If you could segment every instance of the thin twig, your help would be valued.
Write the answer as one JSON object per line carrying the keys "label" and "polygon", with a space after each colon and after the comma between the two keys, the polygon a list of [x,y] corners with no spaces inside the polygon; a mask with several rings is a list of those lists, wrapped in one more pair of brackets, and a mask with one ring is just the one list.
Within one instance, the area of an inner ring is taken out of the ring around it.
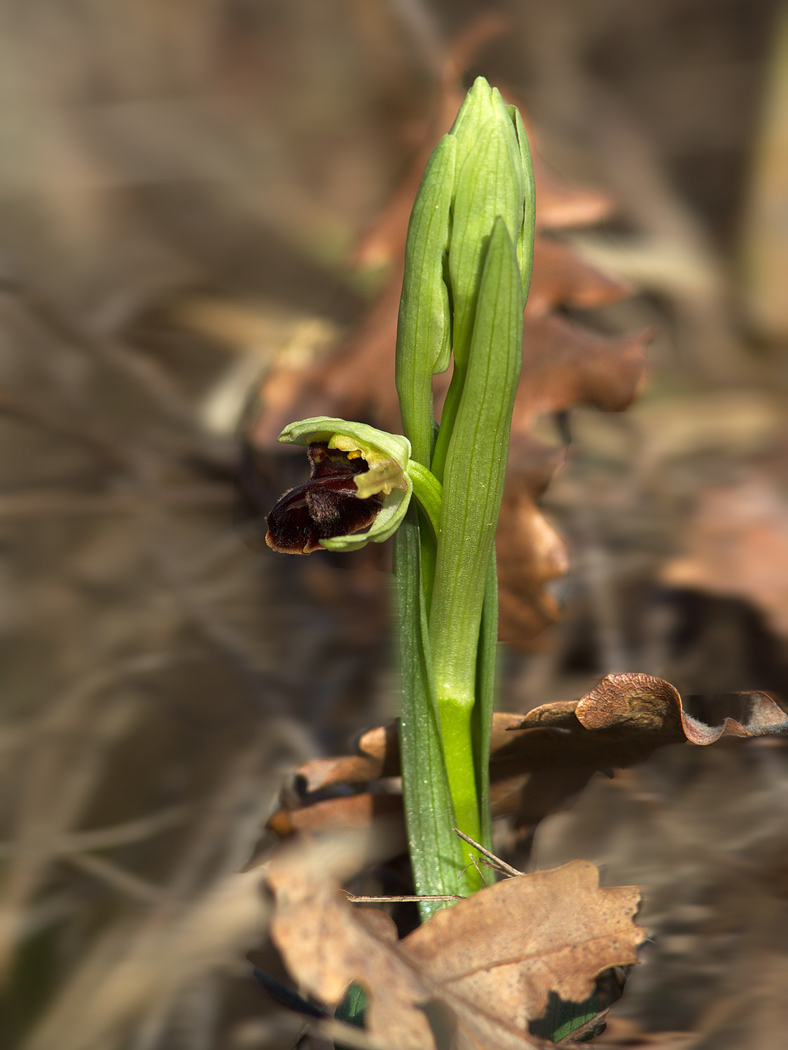
{"label": "thin twig", "polygon": [[469,854],[471,863],[471,865],[466,866],[463,872],[467,871],[470,866],[474,867],[481,881],[485,887],[489,885],[488,881],[477,859],[473,854]]}
{"label": "thin twig", "polygon": [[415,903],[424,902],[461,901],[467,898],[457,895],[403,895],[381,896],[359,896],[346,891],[347,899],[350,903],[378,903],[401,902],[411,902]]}
{"label": "thin twig", "polygon": [[452,829],[465,841],[471,845],[481,853],[493,868],[511,877],[518,877],[523,875],[523,872],[513,867],[491,852],[463,832],[456,828]]}

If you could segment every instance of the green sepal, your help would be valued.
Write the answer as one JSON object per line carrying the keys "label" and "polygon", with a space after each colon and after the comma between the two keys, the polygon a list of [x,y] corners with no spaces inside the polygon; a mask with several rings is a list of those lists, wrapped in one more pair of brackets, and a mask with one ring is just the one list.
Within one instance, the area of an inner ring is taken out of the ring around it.
{"label": "green sepal", "polygon": [[406,437],[379,430],[371,426],[338,418],[320,416],[297,421],[284,428],[278,438],[281,443],[308,445],[314,442],[326,442],[329,447],[348,452],[359,451],[372,469],[376,464],[388,459],[394,460],[404,472],[411,455],[411,445]]}

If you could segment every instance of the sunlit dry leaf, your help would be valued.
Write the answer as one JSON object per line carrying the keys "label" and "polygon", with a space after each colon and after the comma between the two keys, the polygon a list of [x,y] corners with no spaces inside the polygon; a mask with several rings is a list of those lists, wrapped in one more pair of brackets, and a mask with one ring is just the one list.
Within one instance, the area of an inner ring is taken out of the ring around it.
{"label": "sunlit dry leaf", "polygon": [[635,396],[645,376],[643,350],[647,338],[645,334],[619,339],[602,337],[556,316],[550,316],[533,322],[529,327],[523,355],[523,376],[514,409],[513,435],[530,424],[538,413],[562,410],[578,405],[587,405],[614,412],[624,410]]}
{"label": "sunlit dry leaf", "polygon": [[[397,795],[362,793],[355,795],[320,801],[308,807],[292,810],[280,809],[268,821],[268,828],[283,837],[307,831],[313,832],[367,827],[377,817],[401,814],[401,797]],[[403,835],[402,845],[404,849],[405,840]]]}
{"label": "sunlit dry leaf", "polygon": [[272,864],[268,880],[277,900],[271,931],[290,972],[310,993],[328,1005],[337,1005],[351,981],[363,985],[370,1001],[366,1019],[369,1034],[395,1047],[430,1048],[436,1046],[428,1015],[434,1006],[447,1012],[454,1026],[452,1045],[457,1050],[540,1047],[546,1044],[528,1034],[527,1025],[543,1012],[550,990],[569,1000],[583,1000],[591,993],[596,975],[610,966],[633,964],[645,933],[631,922],[640,898],[636,887],[599,888],[597,868],[583,861],[501,882],[441,912],[403,940],[398,942],[393,924],[380,913],[355,912],[338,894],[335,886],[308,873],[310,866],[286,860]]}
{"label": "sunlit dry leaf", "polygon": [[569,561],[566,546],[560,536],[538,509],[536,500],[548,483],[539,485],[539,464],[543,462],[546,473],[563,461],[563,452],[550,449],[524,435],[520,448],[526,445],[534,450],[532,459],[519,460],[515,466],[511,458],[496,541],[498,555],[500,639],[513,645],[521,644],[523,639],[535,637],[546,625],[556,622],[560,616],[560,603],[544,586],[548,581],[562,576],[568,569]]}
{"label": "sunlit dry leaf", "polygon": [[784,637],[788,637],[788,500],[767,477],[754,477],[724,488],[707,488],[700,493],[696,511],[685,540],[687,554],[667,564],[662,574],[664,580],[672,586],[745,599],[763,611],[772,629]]}
{"label": "sunlit dry leaf", "polygon": [[398,731],[395,723],[386,727],[375,728],[363,734],[358,742],[358,755],[313,760],[301,766],[297,772],[304,781],[307,792],[312,792],[334,783],[349,783],[368,782],[383,777],[400,775],[399,760]]}
{"label": "sunlit dry leaf", "polygon": [[[628,289],[617,280],[611,278],[585,262],[569,247],[559,241],[542,236],[536,239],[534,249],[534,267],[527,305],[527,316],[531,319],[545,315],[557,306],[570,306],[579,309],[590,309],[618,301],[626,294]],[[540,197],[539,208],[543,204]]]}
{"label": "sunlit dry leaf", "polygon": [[[762,692],[740,693],[740,719],[726,718],[721,726],[708,726],[685,712],[677,689],[660,678],[639,674],[609,675],[579,701],[557,702],[539,707],[520,717],[496,711],[493,722],[490,767],[493,815],[513,815],[521,826],[534,825],[580,791],[594,773],[628,766],[645,759],[660,747],[683,742],[709,746],[722,737],[788,736],[788,716],[772,699]],[[307,763],[299,772],[312,792],[339,784],[371,782],[380,777],[399,774],[399,750],[393,726],[371,730],[361,739],[362,754]],[[397,796],[382,796],[387,802],[373,801],[380,796],[363,795],[340,798],[274,814],[270,827],[282,835],[339,826],[360,826],[384,807],[387,813],[398,811]]]}
{"label": "sunlit dry leaf", "polygon": [[508,728],[515,729],[553,726],[582,734],[583,730],[610,734],[623,746],[617,760],[608,765],[628,764],[620,760],[628,747],[640,748],[641,759],[662,744],[679,742],[685,739],[694,744],[705,745],[713,743],[723,735],[746,737],[773,734],[788,735],[788,718],[779,706],[763,692],[741,693],[743,722],[727,717],[722,726],[711,727],[690,716],[684,711],[678,691],[664,680],[648,675],[630,673],[607,676],[579,701],[553,703],[534,709]]}
{"label": "sunlit dry leaf", "polygon": [[[510,798],[518,782],[522,784],[518,822],[533,825],[581,789],[594,772],[627,766],[645,759],[659,747],[686,741],[698,745],[710,745],[724,736],[747,737],[788,734],[788,717],[768,695],[758,692],[741,694],[741,722],[727,717],[721,726],[710,727],[685,713],[677,690],[663,679],[641,674],[609,675],[579,701],[559,702],[538,707],[509,725],[508,729],[522,731],[511,744],[498,747],[491,760],[491,777],[496,769],[499,791],[508,783]],[[527,778],[522,776],[524,769],[531,772]],[[511,778],[506,777],[505,770],[511,770]]]}

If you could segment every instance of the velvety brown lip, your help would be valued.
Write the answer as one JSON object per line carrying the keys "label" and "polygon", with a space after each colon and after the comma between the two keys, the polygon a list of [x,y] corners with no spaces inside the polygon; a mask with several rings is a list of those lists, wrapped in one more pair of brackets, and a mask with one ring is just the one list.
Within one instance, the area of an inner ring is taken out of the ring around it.
{"label": "velvety brown lip", "polygon": [[351,534],[371,527],[382,505],[383,497],[378,495],[363,499],[358,498],[354,477],[369,470],[363,457],[350,458],[348,453],[328,448],[327,443],[315,442],[309,445],[308,453],[311,466],[311,477],[306,483],[286,492],[267,516],[268,529],[265,539],[268,546],[277,552],[293,554],[308,554],[321,549],[320,540]]}

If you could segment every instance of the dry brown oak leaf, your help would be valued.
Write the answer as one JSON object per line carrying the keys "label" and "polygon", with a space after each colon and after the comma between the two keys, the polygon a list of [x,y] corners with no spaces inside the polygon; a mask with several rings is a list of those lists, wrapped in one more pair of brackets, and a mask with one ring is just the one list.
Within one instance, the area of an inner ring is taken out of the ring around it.
{"label": "dry brown oak leaf", "polygon": [[778,485],[763,473],[727,487],[707,487],[699,493],[696,509],[684,539],[686,555],[670,562],[662,569],[662,579],[671,586],[742,598],[763,611],[772,630],[783,638],[788,638],[788,498]]}
{"label": "dry brown oak leaf", "polygon": [[369,998],[366,1021],[368,1035],[380,1044],[404,1050],[434,1050],[436,1043],[428,1016],[433,1008],[453,1030],[452,1050],[519,1050],[550,1045],[528,1034],[528,1023],[543,1014],[551,990],[565,1000],[584,1001],[592,992],[596,975],[609,967],[637,962],[636,949],[646,935],[632,920],[641,898],[637,886],[600,888],[595,865],[577,860],[561,867],[502,881],[440,912],[400,942],[393,923],[381,910],[353,910],[332,882],[317,881],[295,853],[294,859],[272,864],[268,880],[277,900],[270,932],[293,978],[327,1006],[337,1005],[352,982],[362,985]]}
{"label": "dry brown oak leaf", "polygon": [[[623,411],[635,396],[644,378],[646,333],[617,339],[597,334],[559,315],[564,308],[593,309],[627,297],[631,289],[593,269],[553,236],[556,231],[600,221],[614,210],[610,199],[597,191],[573,188],[560,181],[534,153],[537,231],[532,282],[524,320],[523,364],[514,413],[508,474],[497,540],[499,556],[500,639],[527,649],[531,640],[559,617],[559,605],[544,585],[567,571],[567,554],[563,542],[538,509],[537,502],[565,455],[562,450],[544,445],[533,436],[533,424],[539,415],[588,404],[606,411]],[[393,432],[401,429],[394,377],[394,352],[408,218],[428,156],[443,133],[448,131],[464,96],[458,72],[479,40],[496,27],[480,22],[457,42],[447,57],[434,119],[430,122],[408,172],[379,219],[358,248],[357,260],[389,263],[391,267],[385,286],[355,330],[331,357],[300,369],[287,366],[271,370],[260,392],[257,420],[251,428],[250,441],[258,448],[271,447],[282,428],[294,419],[320,415],[363,420]],[[448,372],[435,380],[436,412],[445,396],[449,378]]]}
{"label": "dry brown oak leaf", "polygon": [[[708,746],[722,737],[788,736],[788,716],[770,697],[760,692],[739,694],[740,719],[726,718],[721,726],[709,726],[685,713],[678,690],[661,678],[632,673],[607,676],[580,700],[545,704],[522,716],[498,712],[494,715],[490,767],[493,814],[515,816],[519,826],[533,826],[581,790],[595,772],[624,767],[645,759],[659,747],[682,742]],[[309,793],[340,784],[371,782],[400,773],[397,729],[394,725],[373,729],[360,738],[358,755],[310,761],[297,771]],[[329,827],[361,826],[379,813],[391,814],[396,796],[367,794],[331,799],[290,811],[282,809],[272,817],[269,826],[280,835]]]}

